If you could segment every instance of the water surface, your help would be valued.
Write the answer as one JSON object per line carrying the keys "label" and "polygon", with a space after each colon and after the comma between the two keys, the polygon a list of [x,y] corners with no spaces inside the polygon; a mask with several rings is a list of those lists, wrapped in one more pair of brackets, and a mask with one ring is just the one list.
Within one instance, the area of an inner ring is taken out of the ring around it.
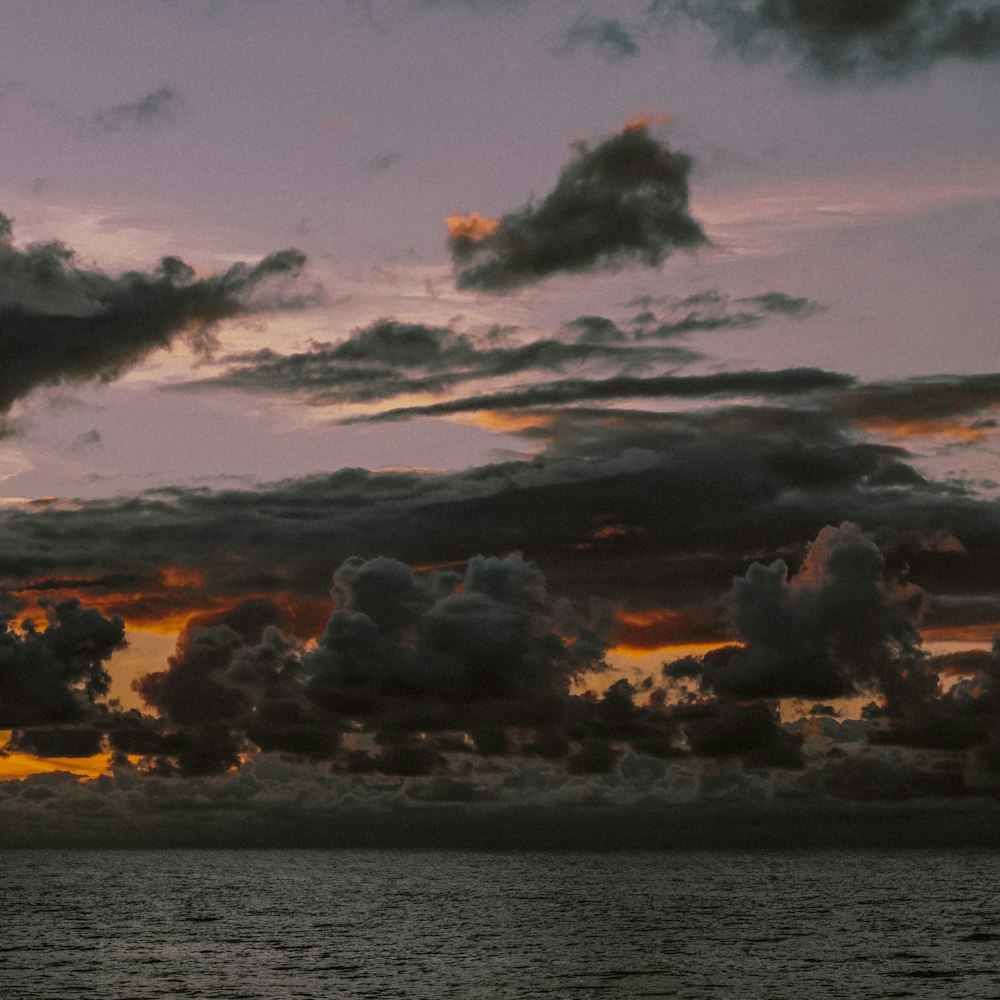
{"label": "water surface", "polygon": [[0,983],[10,1000],[164,1000],[175,997],[259,1000],[385,998],[705,998],[904,997],[990,998],[1000,996],[1000,855],[988,852],[904,851],[509,853],[422,851],[71,851],[0,851],[0,889],[6,931],[0,950]]}

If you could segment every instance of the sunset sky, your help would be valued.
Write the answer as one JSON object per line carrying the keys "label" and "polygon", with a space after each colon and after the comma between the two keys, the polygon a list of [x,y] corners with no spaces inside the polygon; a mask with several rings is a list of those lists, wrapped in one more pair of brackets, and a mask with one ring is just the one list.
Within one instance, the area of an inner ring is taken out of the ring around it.
{"label": "sunset sky", "polygon": [[0,167],[0,602],[0,817],[16,843],[310,843],[440,837],[463,823],[471,843],[495,829],[520,844],[555,842],[585,816],[609,839],[623,817],[649,841],[717,836],[721,817],[747,817],[778,841],[826,816],[831,830],[871,823],[917,843],[943,823],[1000,836],[1000,366],[996,357],[1000,236],[1000,4],[981,0],[617,0],[417,0],[14,2],[5,5],[0,91],[6,155]]}

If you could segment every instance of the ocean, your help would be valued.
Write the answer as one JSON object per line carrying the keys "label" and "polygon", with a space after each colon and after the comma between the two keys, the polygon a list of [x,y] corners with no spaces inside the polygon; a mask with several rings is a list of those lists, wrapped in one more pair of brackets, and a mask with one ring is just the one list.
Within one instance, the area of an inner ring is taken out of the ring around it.
{"label": "ocean", "polygon": [[6,1000],[166,1000],[188,997],[204,1000],[352,1000],[356,998],[641,998],[848,998],[931,997],[984,1000],[1000,996],[1000,854],[985,851],[593,852],[491,852],[411,850],[244,850],[68,851],[0,850],[0,892],[4,929],[0,955],[0,995]]}

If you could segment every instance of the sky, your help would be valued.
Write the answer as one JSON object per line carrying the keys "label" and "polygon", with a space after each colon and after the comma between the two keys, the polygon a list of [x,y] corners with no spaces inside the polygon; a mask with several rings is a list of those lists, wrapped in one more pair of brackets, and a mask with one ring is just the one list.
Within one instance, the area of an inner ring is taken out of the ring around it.
{"label": "sky", "polygon": [[15,844],[465,843],[474,845],[995,842],[1000,835],[1000,511],[996,264],[1000,256],[1000,5],[989,0],[623,0],[355,0],[276,4],[198,0],[66,3],[11,0],[0,45],[0,114],[8,150],[0,169],[0,772],[0,812]]}

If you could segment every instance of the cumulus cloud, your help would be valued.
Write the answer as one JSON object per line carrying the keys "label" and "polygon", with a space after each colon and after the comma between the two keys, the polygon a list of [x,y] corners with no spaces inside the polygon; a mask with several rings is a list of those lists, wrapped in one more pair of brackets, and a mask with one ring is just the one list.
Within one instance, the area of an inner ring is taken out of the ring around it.
{"label": "cumulus cloud", "polygon": [[19,248],[13,244],[11,220],[0,215],[0,350],[9,361],[0,372],[0,413],[39,386],[98,378],[111,381],[154,350],[181,338],[200,351],[213,346],[213,328],[224,319],[275,308],[300,306],[304,301],[296,290],[289,294],[282,284],[298,275],[306,259],[298,250],[285,249],[265,258],[255,265],[237,264],[222,273],[198,279],[192,268],[177,257],[165,257],[153,272],[128,272],[116,277],[79,266],[71,249],[58,242],[34,244]]}
{"label": "cumulus cloud", "polygon": [[[780,559],[769,565],[752,563],[745,575],[735,580],[728,600],[734,626],[744,645],[709,652],[700,663],[703,686],[721,695],[739,698],[833,698],[875,689],[893,696],[905,676],[916,673],[920,639],[916,624],[926,599],[921,589],[886,578],[885,561],[874,542],[853,524],[825,527],[808,547],[799,572],[790,578],[786,564]],[[666,667],[667,674],[684,675],[699,668],[686,659]]]}
{"label": "cumulus cloud", "polygon": [[[164,744],[158,767],[177,767],[182,773],[207,773],[237,766],[240,753],[253,744],[265,750],[339,759],[342,770],[417,774],[446,768],[446,754],[509,753],[517,742],[508,732],[514,725],[530,732],[541,726],[558,729],[571,709],[570,682],[580,672],[600,666],[603,649],[600,632],[610,624],[610,616],[576,611],[569,603],[550,600],[540,570],[518,558],[472,558],[463,575],[445,570],[425,578],[395,559],[348,559],[334,574],[335,609],[314,650],[305,653],[270,622],[260,634],[238,633],[231,623],[247,618],[247,608],[216,618],[217,624],[189,624],[167,669],[138,680],[137,691],[162,716],[171,744]],[[374,741],[369,749],[342,744],[342,735],[363,732]],[[259,622],[261,607],[251,617]]]}
{"label": "cumulus cloud", "polygon": [[530,203],[493,221],[476,215],[449,219],[449,245],[455,262],[457,287],[502,294],[560,273],[577,273],[638,263],[650,267],[659,266],[674,250],[694,249],[708,242],[701,226],[688,212],[688,175],[692,161],[686,154],[671,150],[651,136],[645,122],[637,122],[592,148],[580,144],[576,158],[563,169],[554,189],[538,204]]}
{"label": "cumulus cloud", "polygon": [[31,619],[26,619],[20,631],[11,628],[6,620],[0,638],[0,728],[16,728],[75,722],[86,718],[96,697],[107,693],[111,679],[104,666],[114,651],[124,645],[124,626],[120,617],[106,618],[95,610],[82,608],[77,599],[45,604],[47,626],[39,631]]}
{"label": "cumulus cloud", "polygon": [[821,4],[810,0],[755,0],[748,4],[736,4],[718,0],[656,0],[651,9],[656,14],[690,19],[714,32],[721,45],[753,60],[779,53],[796,61],[811,72],[825,78],[903,76],[946,59],[993,60],[1000,56],[1000,6],[990,0],[835,0]]}

